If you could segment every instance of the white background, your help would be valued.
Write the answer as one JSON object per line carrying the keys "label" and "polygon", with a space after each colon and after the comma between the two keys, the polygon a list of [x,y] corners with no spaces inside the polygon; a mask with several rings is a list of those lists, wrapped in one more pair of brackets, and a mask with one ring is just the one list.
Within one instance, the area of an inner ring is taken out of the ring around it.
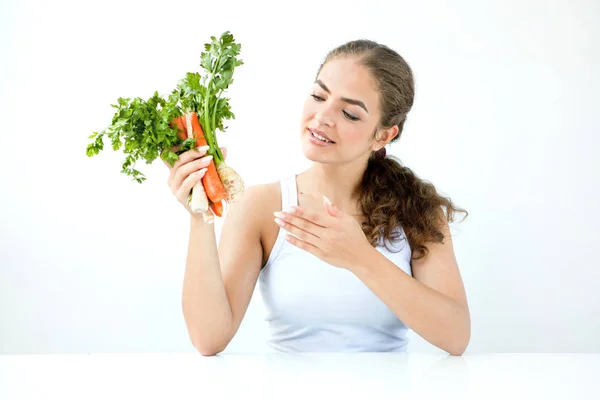
{"label": "white background", "polygon": [[[466,221],[452,225],[455,249],[467,291],[472,317],[472,339],[467,352],[600,352],[600,282],[598,214],[600,133],[598,111],[600,87],[600,3],[593,1],[362,1],[232,2],[103,0],[94,2],[1,0],[0,7],[0,354],[99,352],[143,352],[192,351],[181,311],[181,289],[189,228],[187,215],[168,190],[164,164],[139,165],[150,179],[140,186],[119,172],[123,156],[109,148],[92,159],[84,155],[90,134],[109,125],[117,97],[149,97],[154,91],[167,94],[182,75],[198,68],[200,53],[209,37],[230,30],[241,45],[244,65],[237,70],[229,94],[236,117],[220,140],[229,147],[228,163],[240,172],[247,185],[271,182],[309,166],[298,145],[300,112],[320,63],[330,49],[351,39],[368,38],[387,44],[402,54],[416,73],[416,98],[401,140],[390,151],[470,214]],[[241,328],[226,352],[262,352],[267,333],[263,320],[262,300],[257,289]],[[411,332],[410,352],[441,352]]]}

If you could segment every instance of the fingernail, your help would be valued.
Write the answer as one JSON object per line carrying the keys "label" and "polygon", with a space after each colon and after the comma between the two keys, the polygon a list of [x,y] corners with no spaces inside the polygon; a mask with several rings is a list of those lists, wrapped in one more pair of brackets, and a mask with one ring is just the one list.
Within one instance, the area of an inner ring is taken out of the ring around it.
{"label": "fingernail", "polygon": [[201,159],[204,160],[207,162],[210,162],[213,158],[213,156],[211,155],[207,156],[206,156]]}
{"label": "fingernail", "polygon": [[206,151],[211,147],[207,145],[206,145],[204,146],[199,147],[196,149],[200,152],[204,152]]}
{"label": "fingernail", "polygon": [[199,169],[201,170],[197,171],[197,175],[199,176],[203,176],[207,170],[207,168],[202,168],[204,169]]}
{"label": "fingernail", "polygon": [[333,205],[331,201],[324,195],[323,194],[323,198],[327,204],[331,206]]}

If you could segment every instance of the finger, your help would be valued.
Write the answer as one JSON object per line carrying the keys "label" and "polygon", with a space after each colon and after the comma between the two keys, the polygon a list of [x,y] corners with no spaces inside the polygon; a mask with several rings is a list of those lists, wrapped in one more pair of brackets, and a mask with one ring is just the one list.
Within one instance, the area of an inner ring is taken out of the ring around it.
{"label": "finger", "polygon": [[329,217],[323,213],[316,212],[312,211],[308,211],[303,208],[293,206],[283,211],[283,213],[286,217],[288,216],[291,218],[300,218],[309,222],[321,228],[325,228],[330,227],[331,221]]}
{"label": "finger", "polygon": [[178,200],[187,206],[187,199],[190,192],[193,188],[204,176],[208,168],[204,168],[191,174],[185,179],[180,187],[175,194]]}
{"label": "finger", "polygon": [[220,147],[221,154],[223,155],[223,159],[225,160],[227,156],[227,148],[225,147]]}
{"label": "finger", "polygon": [[310,243],[300,239],[296,238],[291,235],[287,235],[286,234],[285,239],[293,245],[314,255],[319,258],[322,258],[322,253],[320,249],[316,246]]}
{"label": "finger", "polygon": [[185,164],[178,168],[174,174],[171,184],[176,189],[180,187],[185,179],[191,174],[201,169],[209,166],[212,161],[212,156],[206,156],[196,159]]}
{"label": "finger", "polygon": [[176,169],[183,165],[192,161],[198,158],[206,155],[209,146],[203,146],[203,147],[191,149],[179,155],[178,159],[172,167]]}
{"label": "finger", "polygon": [[174,168],[170,164],[163,159],[164,154],[170,151],[177,154],[180,150],[181,149],[181,145],[174,145],[176,146],[172,146],[170,149],[166,149],[161,152],[160,157],[164,164],[169,168]]}
{"label": "finger", "polygon": [[280,226],[280,228],[301,239],[302,240],[307,242],[315,246],[318,246],[320,242],[320,238],[313,233],[307,230],[301,228],[291,223],[282,220],[278,218],[275,218],[275,222]]}
{"label": "finger", "polygon": [[[170,187],[175,176],[178,172],[180,168],[184,165],[196,160],[206,155],[207,147],[206,146],[196,149],[192,149],[182,153],[172,167],[169,164],[170,172],[168,179],[168,183]],[[183,178],[179,181],[179,182],[183,182]]]}
{"label": "finger", "polygon": [[179,155],[177,161],[174,163],[173,168],[177,169],[178,167],[205,155],[206,155],[208,148],[207,146],[202,146],[204,147],[189,149],[191,150],[186,151]]}
{"label": "finger", "polygon": [[178,153],[181,149],[181,145],[175,145],[173,146],[169,149],[169,150],[175,153]]}
{"label": "finger", "polygon": [[323,203],[324,207],[326,210],[328,215],[336,219],[339,219],[344,217],[344,213],[335,205],[324,195],[323,196]]}

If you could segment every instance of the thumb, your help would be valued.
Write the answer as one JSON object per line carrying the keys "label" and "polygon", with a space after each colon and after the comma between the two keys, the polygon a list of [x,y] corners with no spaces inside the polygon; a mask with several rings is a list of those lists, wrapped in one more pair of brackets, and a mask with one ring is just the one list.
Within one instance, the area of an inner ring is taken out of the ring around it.
{"label": "thumb", "polygon": [[341,217],[342,215],[342,211],[340,210],[334,205],[332,203],[327,197],[323,195],[323,197],[325,208],[328,212],[331,215],[335,217]]}

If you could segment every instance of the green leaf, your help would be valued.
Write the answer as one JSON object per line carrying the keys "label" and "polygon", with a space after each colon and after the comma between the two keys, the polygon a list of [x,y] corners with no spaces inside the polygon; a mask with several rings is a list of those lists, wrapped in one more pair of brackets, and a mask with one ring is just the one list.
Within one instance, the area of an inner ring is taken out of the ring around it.
{"label": "green leaf", "polygon": [[200,58],[200,66],[205,72],[201,74],[197,72],[189,72],[177,83],[175,88],[165,97],[160,96],[156,90],[150,98],[145,100],[139,97],[131,98],[118,98],[116,103],[110,106],[116,109],[111,121],[111,125],[102,131],[94,133],[87,138],[93,141],[86,146],[86,155],[90,157],[96,155],[104,149],[104,136],[107,136],[114,151],[121,150],[125,156],[120,171],[139,183],[144,182],[146,178],[136,167],[136,163],[143,161],[148,165],[159,157],[173,166],[179,156],[170,149],[176,145],[180,146],[180,153],[194,148],[196,144],[195,138],[179,139],[177,128],[169,126],[174,118],[181,116],[185,112],[197,112],[208,143],[213,149],[218,146],[215,130],[224,130],[223,121],[234,118],[228,99],[222,95],[233,81],[233,74],[236,67],[244,63],[237,58],[242,46],[236,43],[233,36],[228,30],[219,37],[211,36],[210,43],[206,43]]}
{"label": "green leaf", "polygon": [[[205,50],[201,56],[201,66],[205,69],[207,73],[202,81],[206,87],[206,91],[203,97],[201,113],[199,113],[206,140],[212,149],[218,147],[216,131],[225,129],[223,122],[228,119],[234,118],[234,114],[230,111],[230,107],[227,99],[221,103],[223,93],[233,81],[233,75],[235,68],[243,64],[242,60],[237,58],[241,50],[241,45],[236,43],[232,34],[228,30],[218,39],[211,37],[211,43],[205,44]],[[217,164],[223,160],[215,160]]]}
{"label": "green leaf", "polygon": [[213,60],[211,53],[212,50],[210,45],[209,44],[207,49],[205,53],[202,54],[201,59],[201,67],[207,70],[208,71],[212,71],[212,58]]}

